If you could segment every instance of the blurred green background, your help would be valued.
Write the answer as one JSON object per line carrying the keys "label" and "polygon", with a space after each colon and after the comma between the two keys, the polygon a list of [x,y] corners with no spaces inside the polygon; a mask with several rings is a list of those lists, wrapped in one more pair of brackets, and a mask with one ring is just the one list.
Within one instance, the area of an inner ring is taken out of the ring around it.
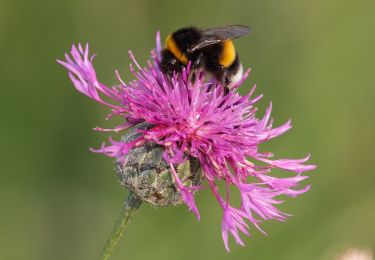
{"label": "blurred green background", "polygon": [[290,132],[264,146],[262,150],[272,150],[278,158],[305,156],[308,152],[312,154],[311,162],[318,165],[318,170],[309,173],[312,190],[296,199],[288,199],[280,208],[295,215],[285,223],[271,221],[262,225],[269,234],[267,238],[252,228],[253,238],[245,238],[246,248],[239,247],[230,239],[232,253],[225,252],[221,237],[221,211],[209,191],[200,192],[196,198],[202,217],[201,223],[184,206],[156,209],[146,204],[142,206],[114,254],[113,259],[334,259],[337,252],[349,246],[375,248],[375,176],[373,171],[375,122],[374,118],[375,78],[375,0],[261,1],[176,1],[72,0],[66,1],[48,0],[0,0],[0,77],[1,81],[0,220],[0,259],[96,259],[120,211],[126,193],[117,182],[110,158],[88,152],[88,147],[97,147],[107,136],[90,130],[96,126],[113,126],[114,122],[105,121],[106,109],[77,92],[68,79],[66,71],[54,61],[70,49],[71,43],[90,42],[92,51],[99,54],[95,61],[99,79],[108,85],[115,84],[114,69],[119,69],[126,80],[131,79],[127,49],[133,50],[139,62],[144,65],[154,44],[155,32],[160,29],[163,37],[171,31],[182,26],[194,24],[203,27],[230,24],[252,25],[254,34],[235,41],[244,66],[253,68],[251,77],[241,90],[243,94],[256,82],[258,86],[257,92],[266,94],[259,104],[261,116],[271,99],[274,105],[273,115],[277,126],[292,117],[294,127]]}

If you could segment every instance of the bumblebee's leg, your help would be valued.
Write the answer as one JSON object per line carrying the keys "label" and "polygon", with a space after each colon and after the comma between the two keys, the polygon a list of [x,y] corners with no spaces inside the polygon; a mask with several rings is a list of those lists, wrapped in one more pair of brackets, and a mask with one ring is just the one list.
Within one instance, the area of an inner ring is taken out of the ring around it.
{"label": "bumblebee's leg", "polygon": [[191,69],[192,73],[191,74],[191,79],[192,83],[194,83],[197,77],[197,74],[200,69],[203,68],[204,62],[204,54],[202,53],[198,53],[198,54],[193,56],[191,60],[192,60]]}
{"label": "bumblebee's leg", "polygon": [[218,82],[223,86],[224,96],[228,94],[230,90],[229,86],[230,82],[230,79],[228,74],[227,73],[225,68],[219,67],[216,71],[212,72]]}
{"label": "bumblebee's leg", "polygon": [[224,88],[224,95],[225,97],[228,93],[229,94],[230,89],[226,86]]}
{"label": "bumblebee's leg", "polygon": [[196,79],[196,71],[193,70],[191,74],[191,78],[190,78],[192,83],[195,83]]}
{"label": "bumblebee's leg", "polygon": [[230,90],[229,86],[230,82],[229,78],[227,74],[227,73],[224,72],[222,78],[222,80],[221,80],[224,87],[224,96],[228,94]]}
{"label": "bumblebee's leg", "polygon": [[191,60],[192,60],[192,64],[191,65],[193,70],[195,70],[203,67],[204,63],[204,55],[201,51],[201,53],[199,53],[193,56]]}

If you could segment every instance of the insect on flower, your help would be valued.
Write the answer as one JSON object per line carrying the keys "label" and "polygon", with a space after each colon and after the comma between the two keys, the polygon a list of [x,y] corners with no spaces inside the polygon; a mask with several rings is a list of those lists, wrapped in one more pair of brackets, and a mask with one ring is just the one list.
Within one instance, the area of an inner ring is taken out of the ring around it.
{"label": "insect on flower", "polygon": [[243,67],[239,60],[239,56],[232,41],[234,39],[249,34],[251,30],[248,26],[240,25],[231,25],[204,29],[200,29],[196,27],[187,27],[179,29],[167,36],[166,41],[166,47],[162,50],[160,66],[163,73],[171,76],[176,72],[180,73],[187,64],[191,61],[192,70],[201,69],[211,73],[227,90],[236,84],[243,76]]}
{"label": "insect on flower", "polygon": [[[222,81],[204,71],[199,71],[195,79],[191,81],[191,62],[170,78],[164,74],[160,64],[162,53],[159,34],[157,34],[157,48],[153,52],[147,67],[141,68],[130,51],[130,57],[136,69],[131,64],[130,69],[136,79],[126,84],[116,72],[120,84],[111,88],[98,81],[93,65],[93,56],[89,56],[89,46],[73,45],[70,55],[66,54],[66,61],[57,61],[68,69],[69,76],[77,90],[111,109],[110,116],[116,115],[124,118],[124,123],[112,129],[95,128],[99,131],[113,131],[117,133],[129,129],[120,141],[110,139],[110,143],[94,151],[117,159],[117,173],[122,184],[135,192],[136,196],[155,205],[175,205],[182,201],[200,218],[199,212],[194,200],[194,192],[204,188],[210,188],[223,212],[222,227],[222,236],[226,248],[229,252],[228,233],[232,234],[238,244],[243,245],[239,232],[249,235],[247,221],[264,233],[260,226],[261,222],[272,219],[284,221],[289,215],[277,209],[276,205],[281,203],[280,196],[295,197],[309,190],[309,185],[300,187],[300,182],[308,178],[301,173],[315,169],[314,165],[305,164],[310,156],[300,159],[272,159],[272,153],[259,151],[259,145],[281,135],[291,128],[290,120],[274,129],[270,118],[272,106],[271,103],[262,118],[258,118],[254,104],[260,100],[262,95],[254,97],[255,85],[245,97],[237,93],[238,87],[243,84],[250,71],[246,71],[240,80],[225,94]],[[237,208],[231,205],[229,192],[231,186],[235,186],[241,194],[241,206]],[[283,178],[272,176],[270,171],[274,168],[278,168],[292,173]],[[219,190],[218,182],[225,182],[225,190]]]}

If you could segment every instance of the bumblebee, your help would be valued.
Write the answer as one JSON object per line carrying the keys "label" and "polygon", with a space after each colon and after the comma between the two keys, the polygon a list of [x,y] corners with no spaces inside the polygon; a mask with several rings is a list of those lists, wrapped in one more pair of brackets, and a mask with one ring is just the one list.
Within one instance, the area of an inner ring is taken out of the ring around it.
{"label": "bumblebee", "polygon": [[232,41],[234,39],[249,34],[252,28],[241,25],[231,25],[206,29],[200,29],[196,27],[186,27],[177,30],[166,37],[165,48],[162,50],[160,66],[165,75],[172,76],[174,72],[181,72],[182,68],[186,67],[190,60],[193,71],[202,69],[210,73],[228,89],[240,80],[243,74],[243,68],[236,50]]}

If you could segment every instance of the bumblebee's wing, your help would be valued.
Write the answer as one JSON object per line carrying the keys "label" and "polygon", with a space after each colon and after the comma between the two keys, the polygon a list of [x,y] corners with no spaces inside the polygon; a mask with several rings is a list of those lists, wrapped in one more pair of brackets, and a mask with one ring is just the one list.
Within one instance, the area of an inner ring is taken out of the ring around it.
{"label": "bumblebee's wing", "polygon": [[213,44],[214,44],[228,40],[234,39],[248,34],[251,32],[251,28],[247,26],[241,25],[229,25],[231,26],[226,26],[211,28],[203,30],[202,31],[202,35],[200,41],[196,44],[192,46],[188,49],[188,52],[193,52],[197,50]]}

